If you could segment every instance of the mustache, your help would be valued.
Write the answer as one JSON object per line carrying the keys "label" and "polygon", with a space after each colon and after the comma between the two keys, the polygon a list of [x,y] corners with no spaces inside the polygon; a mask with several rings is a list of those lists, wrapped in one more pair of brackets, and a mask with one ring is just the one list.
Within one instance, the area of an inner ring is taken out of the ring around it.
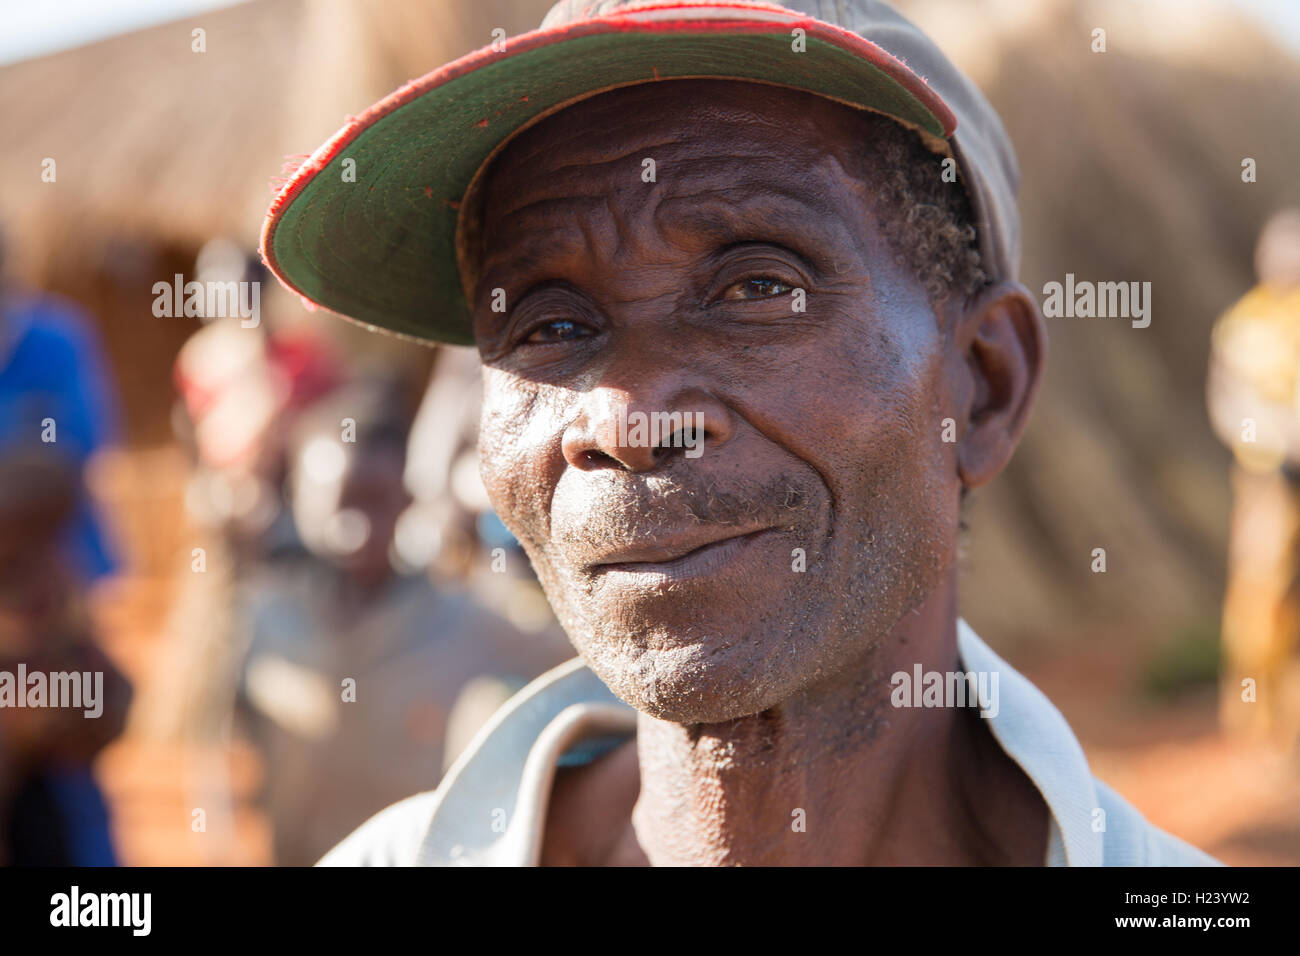
{"label": "mustache", "polygon": [[560,503],[560,494],[552,502],[553,539],[585,551],[598,552],[630,547],[643,539],[659,535],[687,532],[702,525],[721,528],[750,528],[771,527],[790,529],[811,525],[815,519],[809,508],[812,495],[789,475],[721,482],[712,478],[682,478],[671,476],[644,476],[609,474],[600,479],[606,488],[587,486],[581,499]]}

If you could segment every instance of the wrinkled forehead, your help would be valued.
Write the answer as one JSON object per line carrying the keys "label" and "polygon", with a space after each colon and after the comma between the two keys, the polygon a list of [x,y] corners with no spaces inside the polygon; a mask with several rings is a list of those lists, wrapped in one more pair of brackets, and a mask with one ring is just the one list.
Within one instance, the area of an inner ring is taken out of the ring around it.
{"label": "wrinkled forehead", "polygon": [[[463,209],[462,271],[471,300],[482,276],[506,250],[501,236],[544,235],[546,228],[568,228],[614,203],[641,204],[662,223],[691,227],[693,211],[703,218],[734,207],[733,213],[823,218],[861,213],[863,164],[857,161],[864,138],[881,118],[813,94],[772,85],[724,80],[674,80],[610,90],[552,114],[511,139],[480,173]],[[852,210],[843,209],[845,189],[858,194]]]}

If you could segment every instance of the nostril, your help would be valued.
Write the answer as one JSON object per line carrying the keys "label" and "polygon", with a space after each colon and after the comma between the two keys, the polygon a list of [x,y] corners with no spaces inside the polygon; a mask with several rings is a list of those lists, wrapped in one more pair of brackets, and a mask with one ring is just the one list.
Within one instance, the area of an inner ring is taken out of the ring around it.
{"label": "nostril", "polygon": [[620,463],[611,456],[602,452],[595,450],[587,450],[582,453],[582,464],[585,469],[595,469],[607,467],[620,467]]}
{"label": "nostril", "polygon": [[685,451],[685,456],[689,458],[698,457],[702,451],[705,441],[715,439],[716,435],[703,426],[686,426],[674,432],[655,448],[655,455],[658,460],[677,451]]}

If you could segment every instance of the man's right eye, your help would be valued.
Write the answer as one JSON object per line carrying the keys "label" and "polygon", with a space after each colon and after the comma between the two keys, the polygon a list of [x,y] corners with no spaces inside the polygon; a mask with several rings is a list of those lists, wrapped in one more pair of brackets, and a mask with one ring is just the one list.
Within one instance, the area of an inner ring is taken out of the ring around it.
{"label": "man's right eye", "polygon": [[523,341],[530,344],[547,344],[572,340],[585,337],[593,334],[591,329],[572,320],[560,319],[543,323],[534,329],[525,337]]}

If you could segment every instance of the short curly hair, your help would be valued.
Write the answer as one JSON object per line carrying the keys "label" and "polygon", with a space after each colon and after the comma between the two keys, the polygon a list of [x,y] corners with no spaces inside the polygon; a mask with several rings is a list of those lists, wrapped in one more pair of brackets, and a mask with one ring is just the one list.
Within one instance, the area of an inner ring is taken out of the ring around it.
{"label": "short curly hair", "polygon": [[[898,263],[912,270],[934,305],[953,295],[967,297],[992,280],[983,267],[969,196],[959,179],[948,181],[944,178],[944,158],[927,148],[917,133],[879,114],[863,113],[866,148],[860,158],[874,188],[869,205]],[[965,517],[973,497],[969,486],[962,484],[959,503],[959,530],[963,535],[970,531]]]}
{"label": "short curly hair", "polygon": [[874,186],[871,208],[899,264],[911,268],[933,303],[953,295],[967,296],[990,281],[982,265],[969,197],[959,179],[944,180],[944,158],[926,147],[917,133],[881,115],[867,112],[863,117],[866,147],[861,157]]}

